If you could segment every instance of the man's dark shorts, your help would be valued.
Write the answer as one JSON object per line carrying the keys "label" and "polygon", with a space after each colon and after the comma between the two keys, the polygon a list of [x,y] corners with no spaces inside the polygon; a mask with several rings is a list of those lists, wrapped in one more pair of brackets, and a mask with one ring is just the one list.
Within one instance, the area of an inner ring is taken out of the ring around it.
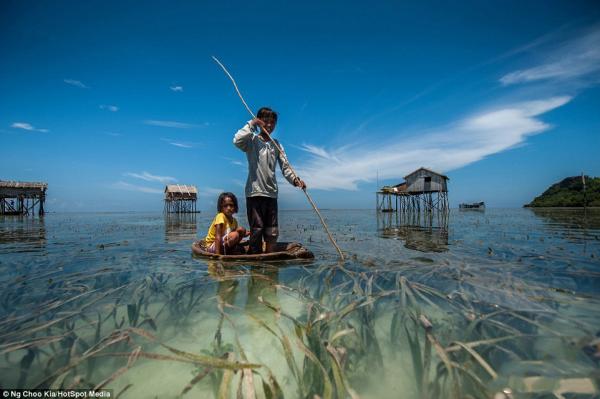
{"label": "man's dark shorts", "polygon": [[264,197],[260,196],[254,197],[246,197],[247,216],[251,232],[250,241],[251,250],[255,252],[260,252],[262,248],[262,240],[268,243],[273,243],[277,241],[278,233],[278,211],[277,198]]}

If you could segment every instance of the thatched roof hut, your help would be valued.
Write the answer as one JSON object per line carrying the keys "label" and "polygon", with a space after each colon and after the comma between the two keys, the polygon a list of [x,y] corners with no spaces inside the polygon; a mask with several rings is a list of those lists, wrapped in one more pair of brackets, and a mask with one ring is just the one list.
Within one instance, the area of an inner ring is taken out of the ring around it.
{"label": "thatched roof hut", "polygon": [[0,197],[4,197],[9,198],[21,196],[27,198],[38,197],[42,194],[47,190],[48,184],[43,182],[28,182],[8,181],[4,181],[0,180]]}
{"label": "thatched roof hut", "polygon": [[172,184],[174,185],[167,185],[165,188],[165,200],[196,200],[197,198],[198,191],[196,187],[192,185]]}
{"label": "thatched roof hut", "polygon": [[0,180],[0,214],[13,215],[22,215],[33,214],[35,210],[35,206],[39,204],[38,211],[39,215],[43,215],[46,192],[48,184],[43,182],[30,182],[4,181]]}
{"label": "thatched roof hut", "polygon": [[164,212],[169,213],[197,213],[196,205],[198,193],[197,187],[190,185],[174,184],[165,186]]}

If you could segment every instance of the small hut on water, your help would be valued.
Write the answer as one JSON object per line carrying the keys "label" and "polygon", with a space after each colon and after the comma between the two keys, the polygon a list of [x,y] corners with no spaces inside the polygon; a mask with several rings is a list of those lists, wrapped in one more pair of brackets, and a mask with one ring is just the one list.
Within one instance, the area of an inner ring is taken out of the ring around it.
{"label": "small hut on water", "polygon": [[447,176],[423,167],[414,171],[404,177],[406,181],[394,186],[385,186],[376,193],[376,201],[377,211],[384,212],[393,212],[430,211],[428,212],[438,211],[447,212],[449,208]]}
{"label": "small hut on water", "polygon": [[196,206],[198,189],[192,185],[185,185],[175,184],[165,186],[164,213],[198,213]]}
{"label": "small hut on water", "polygon": [[38,206],[38,214],[41,216],[45,214],[44,205],[48,183],[40,182],[28,182],[6,181],[0,180],[0,215],[35,215],[35,206]]}

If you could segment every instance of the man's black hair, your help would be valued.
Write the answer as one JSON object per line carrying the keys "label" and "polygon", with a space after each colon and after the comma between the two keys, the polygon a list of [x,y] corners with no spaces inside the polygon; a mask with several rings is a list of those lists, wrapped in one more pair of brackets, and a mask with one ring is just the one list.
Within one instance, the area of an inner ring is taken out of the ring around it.
{"label": "man's black hair", "polygon": [[222,209],[224,201],[227,197],[231,198],[234,204],[234,213],[238,213],[238,202],[237,198],[233,193],[229,192],[224,192],[219,195],[217,203],[217,212],[220,213],[222,212]]}

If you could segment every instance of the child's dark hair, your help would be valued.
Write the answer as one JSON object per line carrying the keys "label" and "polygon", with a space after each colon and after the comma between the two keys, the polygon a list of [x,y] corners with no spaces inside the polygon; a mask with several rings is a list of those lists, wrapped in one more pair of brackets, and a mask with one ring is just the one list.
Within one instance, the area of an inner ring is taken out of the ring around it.
{"label": "child's dark hair", "polygon": [[262,120],[266,119],[270,119],[272,118],[276,123],[278,118],[278,114],[270,108],[266,107],[263,107],[258,110],[257,114],[257,118]]}
{"label": "child's dark hair", "polygon": [[234,213],[238,213],[238,201],[236,197],[233,193],[229,192],[224,192],[219,195],[217,203],[217,212],[222,212],[223,204],[225,200],[225,198],[230,197],[234,204]]}

